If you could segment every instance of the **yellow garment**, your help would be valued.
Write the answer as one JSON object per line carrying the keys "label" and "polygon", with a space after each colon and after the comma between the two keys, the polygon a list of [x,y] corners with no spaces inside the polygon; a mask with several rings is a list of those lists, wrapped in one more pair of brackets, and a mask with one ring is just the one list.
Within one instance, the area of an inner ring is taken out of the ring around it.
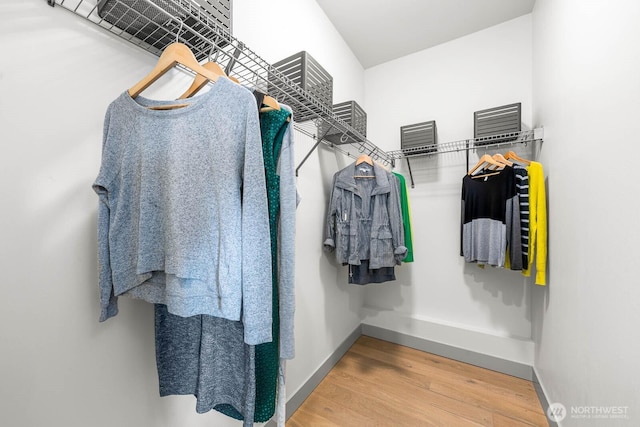
{"label": "yellow garment", "polygon": [[547,234],[547,217],[546,194],[543,169],[542,164],[532,161],[528,167],[529,185],[529,201],[530,205],[529,226],[529,240],[528,263],[527,268],[521,273],[529,278],[535,254],[536,266],[536,272],[535,283],[538,285],[546,285]]}

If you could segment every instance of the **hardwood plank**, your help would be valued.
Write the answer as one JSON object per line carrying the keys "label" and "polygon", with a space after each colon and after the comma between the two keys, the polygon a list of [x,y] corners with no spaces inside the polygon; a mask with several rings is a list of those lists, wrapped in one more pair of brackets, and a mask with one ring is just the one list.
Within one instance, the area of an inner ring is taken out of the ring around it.
{"label": "hardwood plank", "polygon": [[313,393],[287,422],[287,427],[381,426],[504,427],[515,427],[548,426],[548,422],[531,382],[493,371],[362,335],[323,380]]}
{"label": "hardwood plank", "polygon": [[395,402],[386,401],[378,397],[377,393],[363,392],[360,390],[353,391],[351,383],[341,383],[334,378],[316,389],[319,395],[336,402],[341,402],[348,407],[364,416],[375,419],[376,424],[381,425],[393,425],[412,426],[425,425],[420,414],[416,414],[406,409],[406,407]]}
{"label": "hardwood plank", "polygon": [[474,405],[522,422],[529,423],[536,425],[544,425],[546,417],[541,410],[532,410],[518,406],[503,400],[499,397],[486,393],[479,389],[464,389],[448,384],[436,382],[432,382],[431,386],[431,390],[457,400],[464,403]]}
{"label": "hardwood plank", "polygon": [[[296,425],[295,423],[305,427],[320,425],[331,426],[371,426],[376,425],[376,420],[371,417],[364,416],[341,403],[328,399],[320,394],[316,394],[315,391],[306,399],[301,407],[286,423],[288,427]],[[305,412],[298,414],[302,408]]]}
{"label": "hardwood plank", "polygon": [[493,413],[493,426],[496,427],[549,427],[546,417],[543,424],[535,424],[527,423],[507,417],[497,413]]}
{"label": "hardwood plank", "polygon": [[[435,367],[426,363],[418,363],[403,357],[398,353],[393,354],[386,351],[360,346],[358,342],[349,350],[349,353],[361,357],[366,357],[391,364],[397,363],[404,369],[414,373],[423,375],[432,381],[437,380],[464,390],[480,392],[501,399],[505,403],[534,411],[537,410],[542,410],[534,389],[528,390],[515,386],[513,387],[520,390],[515,391],[511,388],[496,385],[489,381],[484,381],[467,377],[465,375],[441,370],[439,367]],[[407,350],[417,351],[417,350],[405,348]],[[485,370],[489,372],[493,371]]]}
{"label": "hardwood plank", "polygon": [[[429,425],[458,426],[491,426],[491,412],[469,406],[463,408],[460,403],[434,393],[427,389],[413,386],[407,386],[395,380],[382,370],[373,370],[365,377],[358,375],[353,375],[354,368],[346,357],[326,377],[331,382],[350,389],[352,393],[367,395],[381,407],[393,407],[413,417],[417,416]],[[449,399],[449,404],[441,402]],[[397,425],[404,425],[402,422]]]}
{"label": "hardwood plank", "polygon": [[321,416],[311,408],[308,410],[306,406],[298,409],[289,419],[286,423],[286,427],[307,427],[311,426],[318,427],[338,427],[338,425],[331,421]]}

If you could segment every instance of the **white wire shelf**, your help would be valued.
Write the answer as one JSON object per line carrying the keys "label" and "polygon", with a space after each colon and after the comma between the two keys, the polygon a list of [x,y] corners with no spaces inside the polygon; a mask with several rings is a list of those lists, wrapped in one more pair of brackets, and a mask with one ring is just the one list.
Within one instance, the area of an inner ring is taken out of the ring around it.
{"label": "white wire shelf", "polygon": [[496,135],[479,138],[474,138],[433,144],[386,152],[394,160],[424,156],[432,156],[440,154],[464,151],[471,151],[480,149],[495,148],[513,145],[526,145],[532,143],[542,142],[543,138],[543,127],[534,129]]}
{"label": "white wire shelf", "polygon": [[445,142],[413,147],[387,152],[393,163],[397,160],[402,159],[406,160],[412,189],[415,185],[410,159],[427,156],[429,157],[441,154],[459,152],[465,152],[466,156],[466,170],[469,170],[469,151],[485,150],[507,146],[523,145],[526,146],[530,144],[542,143],[543,139],[543,128],[536,128],[534,129],[521,131],[476,138]]}
{"label": "white wire shelf", "polygon": [[[99,16],[96,0],[46,0],[50,6],[58,5],[157,56],[161,55],[163,48],[170,43],[176,41],[186,44],[200,61],[209,58],[219,64],[226,72],[239,80],[240,84],[260,90],[303,113],[304,117],[310,117],[317,127],[330,128],[333,133],[348,135],[353,146],[384,165],[393,165],[393,159],[359,132],[341,119],[335,116],[331,110],[322,104],[281,72],[263,59],[219,24],[218,20],[201,5],[206,0],[166,0],[171,6],[172,13],[149,0],[113,0],[121,9],[126,11],[127,18],[111,23]],[[132,26],[135,24],[144,26],[144,34]],[[145,12],[140,14],[141,2]],[[317,135],[321,140],[323,135]],[[315,147],[322,141],[316,143]]]}

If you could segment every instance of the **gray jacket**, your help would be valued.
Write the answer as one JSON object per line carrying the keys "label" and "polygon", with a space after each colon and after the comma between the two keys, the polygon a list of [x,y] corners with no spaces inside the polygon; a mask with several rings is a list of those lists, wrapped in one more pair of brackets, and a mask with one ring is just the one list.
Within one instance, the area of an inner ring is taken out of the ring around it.
{"label": "gray jacket", "polygon": [[[354,178],[357,174],[355,162],[334,174],[332,193],[327,214],[324,246],[326,250],[335,251],[338,262],[344,264],[359,265],[364,253],[368,253],[370,269],[398,266],[406,255],[407,249],[404,245],[404,233],[400,206],[399,185],[396,177],[375,163],[372,169],[375,176],[375,182],[367,181],[373,178]],[[368,205],[368,212],[363,212]]]}

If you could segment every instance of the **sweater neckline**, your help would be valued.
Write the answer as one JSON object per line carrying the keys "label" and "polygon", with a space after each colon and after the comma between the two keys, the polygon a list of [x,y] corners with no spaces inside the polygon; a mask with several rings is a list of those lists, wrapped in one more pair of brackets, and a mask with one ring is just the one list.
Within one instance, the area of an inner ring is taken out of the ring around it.
{"label": "sweater neckline", "polygon": [[[192,113],[200,109],[208,100],[217,96],[216,94],[220,91],[223,86],[227,84],[226,78],[220,77],[211,87],[208,91],[203,94],[195,96],[191,98],[180,100],[158,100],[147,98],[141,95],[133,98],[129,95],[128,91],[123,92],[121,96],[128,107],[139,114],[161,117],[178,116]],[[177,103],[185,103],[190,105],[181,108],[169,109],[152,109],[147,107],[172,105]]]}

